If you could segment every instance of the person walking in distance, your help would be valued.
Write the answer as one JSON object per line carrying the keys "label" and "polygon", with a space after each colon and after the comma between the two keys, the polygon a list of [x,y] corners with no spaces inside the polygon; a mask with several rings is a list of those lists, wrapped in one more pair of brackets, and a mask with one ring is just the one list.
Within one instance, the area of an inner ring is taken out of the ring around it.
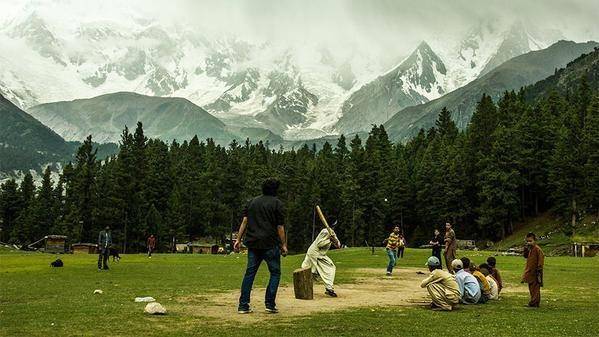
{"label": "person walking in distance", "polygon": [[152,256],[153,251],[155,250],[156,244],[156,239],[154,235],[153,234],[148,237],[147,242],[148,257],[151,258]]}
{"label": "person walking in distance", "polygon": [[269,178],[262,183],[262,195],[250,200],[243,212],[243,218],[237,238],[234,244],[234,250],[239,251],[242,240],[248,249],[246,271],[242,282],[238,308],[238,313],[245,314],[252,312],[250,305],[251,292],[255,276],[262,262],[266,262],[270,274],[270,278],[265,296],[266,313],[277,313],[276,297],[281,275],[280,256],[286,256],[288,252],[284,226],[284,210],[283,203],[276,197],[280,182],[274,178]]}
{"label": "person walking in distance", "polygon": [[[429,243],[432,247],[432,256],[437,257],[438,260],[441,261],[441,243],[443,242],[443,238],[442,238],[438,229],[434,229],[434,236]],[[440,266],[442,270],[442,263]]]}
{"label": "person walking in distance", "polygon": [[108,264],[108,260],[110,252],[110,248],[112,244],[112,240],[110,228],[109,226],[106,226],[104,230],[100,231],[98,238],[98,249],[99,253],[98,262],[98,270],[103,270],[101,269],[107,270],[109,269]]}
{"label": "person walking in distance", "polygon": [[456,236],[451,224],[448,221],[446,224],[446,231],[444,241],[445,245],[445,249],[444,253],[445,257],[446,265],[450,273],[453,273],[453,269],[452,265],[453,259],[454,261],[456,257],[456,253],[457,245]]}

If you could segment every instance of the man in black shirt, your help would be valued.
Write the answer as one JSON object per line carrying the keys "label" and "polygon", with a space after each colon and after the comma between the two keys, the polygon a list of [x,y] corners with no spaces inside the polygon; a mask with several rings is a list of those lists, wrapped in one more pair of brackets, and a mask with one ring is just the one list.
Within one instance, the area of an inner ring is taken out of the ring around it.
{"label": "man in black shirt", "polygon": [[250,313],[250,295],[255,276],[262,261],[266,261],[270,274],[270,278],[265,297],[265,306],[268,313],[278,313],[275,301],[281,274],[280,261],[281,254],[286,257],[287,249],[284,226],[284,211],[283,204],[276,196],[280,182],[272,177],[263,182],[262,189],[263,195],[250,200],[244,211],[243,218],[237,239],[234,245],[235,252],[239,250],[241,242],[245,234],[244,244],[248,247],[248,262],[244,278],[241,287],[241,293],[238,310],[241,314]]}
{"label": "man in black shirt", "polygon": [[[434,229],[434,236],[430,242],[428,243],[432,245],[432,256],[433,256],[437,257],[441,262],[441,243],[443,242],[443,238],[442,238],[438,229]],[[442,264],[439,265],[442,267]]]}

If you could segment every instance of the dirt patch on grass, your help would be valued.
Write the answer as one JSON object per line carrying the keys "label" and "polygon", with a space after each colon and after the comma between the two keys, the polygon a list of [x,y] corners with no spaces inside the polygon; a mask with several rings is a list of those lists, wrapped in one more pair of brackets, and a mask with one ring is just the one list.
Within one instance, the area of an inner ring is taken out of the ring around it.
{"label": "dirt patch on grass", "polygon": [[355,278],[354,284],[337,284],[335,290],[340,297],[332,298],[324,294],[324,287],[320,282],[315,282],[314,289],[314,300],[299,300],[295,299],[292,285],[279,287],[277,298],[277,305],[280,312],[276,315],[264,313],[264,288],[255,288],[252,292],[252,305],[254,312],[246,315],[240,315],[236,312],[239,294],[239,290],[227,293],[213,294],[206,294],[177,298],[179,305],[175,310],[187,314],[220,320],[218,324],[261,321],[267,319],[291,318],[310,315],[321,312],[329,312],[364,307],[368,307],[374,310],[378,307],[409,306],[424,306],[430,303],[426,289],[420,288],[420,283],[427,275],[416,274],[418,271],[427,272],[416,268],[403,268],[396,270],[393,276],[389,277],[385,276],[384,270],[378,269],[356,269],[349,273]]}

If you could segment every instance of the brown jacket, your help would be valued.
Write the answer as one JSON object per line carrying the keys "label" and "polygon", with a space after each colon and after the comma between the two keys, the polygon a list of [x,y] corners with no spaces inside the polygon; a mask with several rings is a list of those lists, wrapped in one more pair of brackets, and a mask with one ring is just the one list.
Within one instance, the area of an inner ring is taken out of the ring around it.
{"label": "brown jacket", "polygon": [[446,230],[444,242],[445,240],[445,251],[448,252],[452,252],[454,256],[457,249],[457,244],[456,237],[455,233],[453,229],[449,229],[449,231],[447,231]]}
{"label": "brown jacket", "polygon": [[522,281],[531,284],[537,282],[542,284],[542,274],[544,263],[544,254],[540,247],[536,243],[533,247],[528,250],[528,254],[525,268],[524,273],[522,277]]}

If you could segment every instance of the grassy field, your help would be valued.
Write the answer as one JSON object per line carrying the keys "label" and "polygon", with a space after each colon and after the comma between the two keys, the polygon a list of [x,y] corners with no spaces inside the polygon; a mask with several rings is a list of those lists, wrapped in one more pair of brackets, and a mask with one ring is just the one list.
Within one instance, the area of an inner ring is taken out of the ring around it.
{"label": "grassy field", "polygon": [[[463,307],[453,312],[433,312],[420,305],[374,306],[292,317],[255,314],[256,320],[244,322],[236,321],[236,302],[224,307],[225,316],[219,319],[210,314],[205,304],[220,293],[237,292],[245,265],[245,256],[173,255],[157,255],[151,260],[142,255],[125,255],[120,263],[111,263],[111,271],[99,272],[96,268],[96,255],[67,255],[62,257],[66,267],[53,269],[48,266],[55,256],[38,253],[26,253],[0,250],[0,336],[303,336],[432,336],[599,336],[599,322],[596,318],[599,300],[599,258],[550,257],[546,259],[545,275],[546,279],[541,308],[537,310],[524,307],[528,295],[518,283],[525,259],[518,257],[496,257],[508,290],[501,301],[484,305]],[[380,268],[382,276],[387,260],[382,249],[371,255],[369,250],[356,248],[330,253],[338,265],[337,282],[347,284],[354,282],[359,268]],[[144,304],[132,301],[137,296],[153,296],[170,311],[167,316],[150,316],[143,313]],[[422,268],[429,250],[407,249],[405,258],[399,262],[399,274],[404,267]],[[302,256],[290,256],[283,259],[283,285],[289,285],[292,270],[301,264]],[[459,252],[459,256],[467,256],[480,264],[490,253],[480,252]],[[257,277],[256,288],[266,284],[267,273],[264,267]],[[261,310],[261,299],[253,296],[253,306]],[[93,295],[94,289],[103,289],[104,295]],[[191,298],[187,304],[181,304],[184,298]],[[331,301],[344,301],[341,297]],[[389,291],[388,296],[397,295]]]}

